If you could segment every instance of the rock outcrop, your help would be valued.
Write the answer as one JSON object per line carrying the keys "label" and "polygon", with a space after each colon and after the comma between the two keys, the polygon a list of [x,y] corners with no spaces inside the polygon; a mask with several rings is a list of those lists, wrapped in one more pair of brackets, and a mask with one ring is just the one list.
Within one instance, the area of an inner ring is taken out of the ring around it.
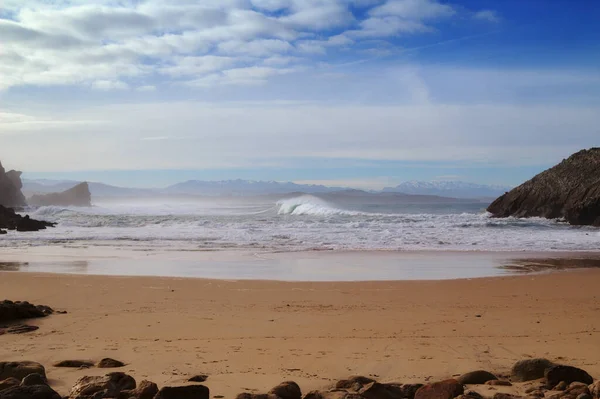
{"label": "rock outcrop", "polygon": [[53,309],[47,306],[41,305],[34,305],[26,301],[16,301],[4,300],[0,302],[0,322],[6,322],[25,319],[45,317],[53,313]]}
{"label": "rock outcrop", "polygon": [[91,206],[91,195],[88,184],[87,182],[83,182],[65,191],[58,193],[53,193],[42,195],[33,195],[28,201],[30,205],[35,206],[78,206],[87,207]]}
{"label": "rock outcrop", "polygon": [[22,186],[21,177],[21,172],[13,170],[6,172],[1,163],[0,164],[0,205],[11,208],[16,207],[21,207],[26,206],[26,201],[24,196],[21,191]]}
{"label": "rock outcrop", "polygon": [[50,227],[54,227],[55,223],[31,219],[28,215],[23,216],[15,212],[14,209],[5,207],[0,204],[0,234],[5,234],[6,232],[1,229],[15,230],[23,232],[38,231]]}
{"label": "rock outcrop", "polygon": [[563,218],[572,225],[589,225],[600,226],[600,147],[577,152],[557,165],[543,172],[495,200],[487,209],[494,217],[530,217]]}

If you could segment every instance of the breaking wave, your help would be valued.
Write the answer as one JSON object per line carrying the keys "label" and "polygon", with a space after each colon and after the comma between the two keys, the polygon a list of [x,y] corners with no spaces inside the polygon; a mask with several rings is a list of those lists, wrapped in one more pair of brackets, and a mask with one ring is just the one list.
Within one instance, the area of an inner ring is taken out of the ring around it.
{"label": "breaking wave", "polygon": [[323,216],[346,215],[350,216],[363,214],[359,212],[350,211],[336,208],[327,202],[317,197],[309,195],[304,195],[297,197],[279,201],[277,202],[278,210],[278,214],[283,215],[300,215]]}

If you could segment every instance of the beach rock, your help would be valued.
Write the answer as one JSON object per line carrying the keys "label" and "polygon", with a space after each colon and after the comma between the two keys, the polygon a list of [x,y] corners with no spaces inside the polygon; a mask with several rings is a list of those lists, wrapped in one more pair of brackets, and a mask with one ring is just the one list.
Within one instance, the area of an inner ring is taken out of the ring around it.
{"label": "beach rock", "polygon": [[302,397],[301,389],[297,383],[293,381],[286,381],[272,388],[268,393],[276,396],[282,399],[301,399]]}
{"label": "beach rock", "polygon": [[416,391],[414,399],[452,399],[464,393],[463,385],[454,379],[450,379],[426,385],[422,387]]}
{"label": "beach rock", "polygon": [[484,384],[489,381],[494,380],[498,380],[498,378],[493,374],[483,370],[479,370],[471,372],[462,375],[455,379],[460,383],[464,385],[471,384]]}
{"label": "beach rock", "polygon": [[377,382],[373,382],[363,386],[359,393],[362,397],[368,399],[404,399],[404,392],[401,385],[395,384],[382,384]]}
{"label": "beach rock", "polygon": [[208,376],[207,375],[199,374],[188,379],[189,382],[196,382],[200,383],[205,382],[208,378]]}
{"label": "beach rock", "polygon": [[278,399],[276,395],[270,394],[261,394],[245,393],[241,393],[236,396],[236,399]]}
{"label": "beach rock", "polygon": [[22,361],[18,362],[0,362],[0,380],[4,380],[8,378],[15,378],[20,381],[27,376],[31,374],[39,374],[45,378],[46,378],[46,375],[44,366],[38,363],[29,361]]}
{"label": "beach rock", "polygon": [[34,374],[30,374],[24,378],[23,379],[20,385],[23,386],[43,385],[47,385],[47,381],[45,377],[39,374],[35,373]]}
{"label": "beach rock", "polygon": [[593,378],[585,371],[581,369],[571,366],[560,365],[556,365],[545,370],[544,375],[547,381],[549,386],[556,386],[559,382],[564,381],[568,384],[575,382],[580,382],[584,383],[588,385],[593,383]]}
{"label": "beach rock", "polygon": [[360,376],[352,376],[347,379],[338,381],[335,386],[336,389],[343,389],[358,392],[364,386],[373,382],[375,382],[375,380],[368,377]]}
{"label": "beach rock", "polygon": [[105,358],[98,362],[97,367],[100,368],[117,368],[124,367],[125,363],[119,361],[111,358]]}
{"label": "beach rock", "polygon": [[124,390],[119,393],[118,399],[153,399],[159,391],[158,386],[154,383],[146,380],[142,380],[136,389],[128,390]]}
{"label": "beach rock", "polygon": [[65,191],[58,193],[52,193],[41,195],[33,195],[28,201],[30,205],[37,206],[74,206],[91,207],[91,195],[88,184],[87,182],[83,182]]}
{"label": "beach rock", "polygon": [[544,374],[545,370],[555,365],[555,364],[546,359],[540,358],[536,358],[532,359],[527,359],[516,362],[511,369],[511,380],[515,382],[524,382],[544,378]]}
{"label": "beach rock", "polygon": [[94,363],[89,361],[77,360],[63,360],[65,361],[61,361],[54,364],[53,367],[66,368],[90,368],[94,366]]}
{"label": "beach rock", "polygon": [[463,394],[458,396],[457,399],[484,399],[483,395],[479,394],[478,392],[472,391],[468,391]]}
{"label": "beach rock", "polygon": [[155,399],[210,399],[210,395],[209,388],[203,385],[189,385],[191,386],[164,387],[156,394]]}
{"label": "beach rock", "polygon": [[[318,391],[312,391],[304,395],[303,399],[363,399],[362,396],[356,393],[352,393],[345,390],[333,390],[328,392]],[[239,395],[237,399],[253,399],[251,398],[240,398]],[[271,398],[256,398],[259,399],[273,399]]]}
{"label": "beach rock", "polygon": [[600,181],[599,177],[600,165],[600,147],[577,152],[557,165],[537,175],[531,179],[495,200],[487,209],[494,217],[530,217],[563,218],[571,224],[576,225],[591,225],[600,226]]}
{"label": "beach rock", "polygon": [[406,384],[402,385],[403,395],[404,399],[414,399],[417,390],[421,388],[424,384],[417,383],[415,384]]}
{"label": "beach rock", "polygon": [[20,381],[18,379],[11,377],[0,381],[0,391],[11,387],[20,385]]}
{"label": "beach rock", "polygon": [[485,385],[498,386],[512,386],[512,383],[508,381],[504,380],[490,380],[485,382]]}
{"label": "beach rock", "polygon": [[594,383],[589,385],[588,387],[590,391],[592,396],[597,399],[600,398],[600,380]]}
{"label": "beach rock", "polygon": [[19,325],[4,326],[0,326],[0,335],[7,334],[21,334],[34,331],[39,329],[39,327],[35,326],[28,325],[22,324],[17,324]]}
{"label": "beach rock", "polygon": [[53,311],[50,307],[42,305],[33,305],[26,301],[16,301],[4,300],[0,302],[0,322],[5,322],[24,319],[45,317],[53,313]]}
{"label": "beach rock", "polygon": [[583,393],[579,395],[575,398],[578,399],[592,399],[594,398],[590,395],[592,394]]}
{"label": "beach rock", "polygon": [[494,399],[521,399],[521,396],[518,396],[505,393],[497,393],[491,398]]}
{"label": "beach rock", "polygon": [[8,234],[7,233],[7,231],[2,229],[0,229],[0,235]]}
{"label": "beach rock", "polygon": [[27,205],[24,196],[21,191],[22,185],[21,177],[21,172],[13,170],[7,172],[0,162],[0,205],[11,208],[16,207],[22,207]]}
{"label": "beach rock", "polygon": [[106,376],[84,376],[77,380],[69,395],[69,399],[108,398],[117,398],[121,391],[136,389],[136,383],[133,377],[121,372],[114,372],[104,375]]}
{"label": "beach rock", "polygon": [[531,398],[543,398],[545,395],[543,391],[538,389],[536,389],[529,392],[528,393],[528,397]]}
{"label": "beach rock", "polygon": [[553,390],[558,391],[563,391],[567,389],[568,385],[565,381],[561,381],[553,387]]}
{"label": "beach rock", "polygon": [[60,395],[47,385],[43,384],[44,385],[16,386],[0,391],[0,399],[62,399]]}

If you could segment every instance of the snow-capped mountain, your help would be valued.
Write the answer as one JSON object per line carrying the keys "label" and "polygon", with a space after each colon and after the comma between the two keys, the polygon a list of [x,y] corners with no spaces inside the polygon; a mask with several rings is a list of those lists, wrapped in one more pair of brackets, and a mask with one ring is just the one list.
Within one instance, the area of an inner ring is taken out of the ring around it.
{"label": "snow-capped mountain", "polygon": [[432,195],[459,198],[471,198],[498,197],[511,189],[511,187],[506,186],[477,184],[459,181],[432,181],[428,182],[422,181],[408,181],[402,183],[395,187],[387,187],[382,190],[384,192],[399,192],[407,194]]}

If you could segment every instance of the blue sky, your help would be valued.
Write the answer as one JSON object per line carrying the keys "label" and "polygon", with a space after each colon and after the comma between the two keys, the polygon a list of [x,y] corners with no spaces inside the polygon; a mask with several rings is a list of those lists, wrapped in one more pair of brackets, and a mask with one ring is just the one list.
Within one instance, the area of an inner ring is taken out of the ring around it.
{"label": "blue sky", "polygon": [[286,180],[376,188],[409,180],[453,179],[484,183],[515,185],[580,149],[600,144],[600,2],[589,0],[502,1],[380,0],[271,0],[23,1],[4,0],[0,15],[0,159],[6,167],[24,170],[27,178],[74,178],[134,186],[160,186],[188,179],[225,179]]}

